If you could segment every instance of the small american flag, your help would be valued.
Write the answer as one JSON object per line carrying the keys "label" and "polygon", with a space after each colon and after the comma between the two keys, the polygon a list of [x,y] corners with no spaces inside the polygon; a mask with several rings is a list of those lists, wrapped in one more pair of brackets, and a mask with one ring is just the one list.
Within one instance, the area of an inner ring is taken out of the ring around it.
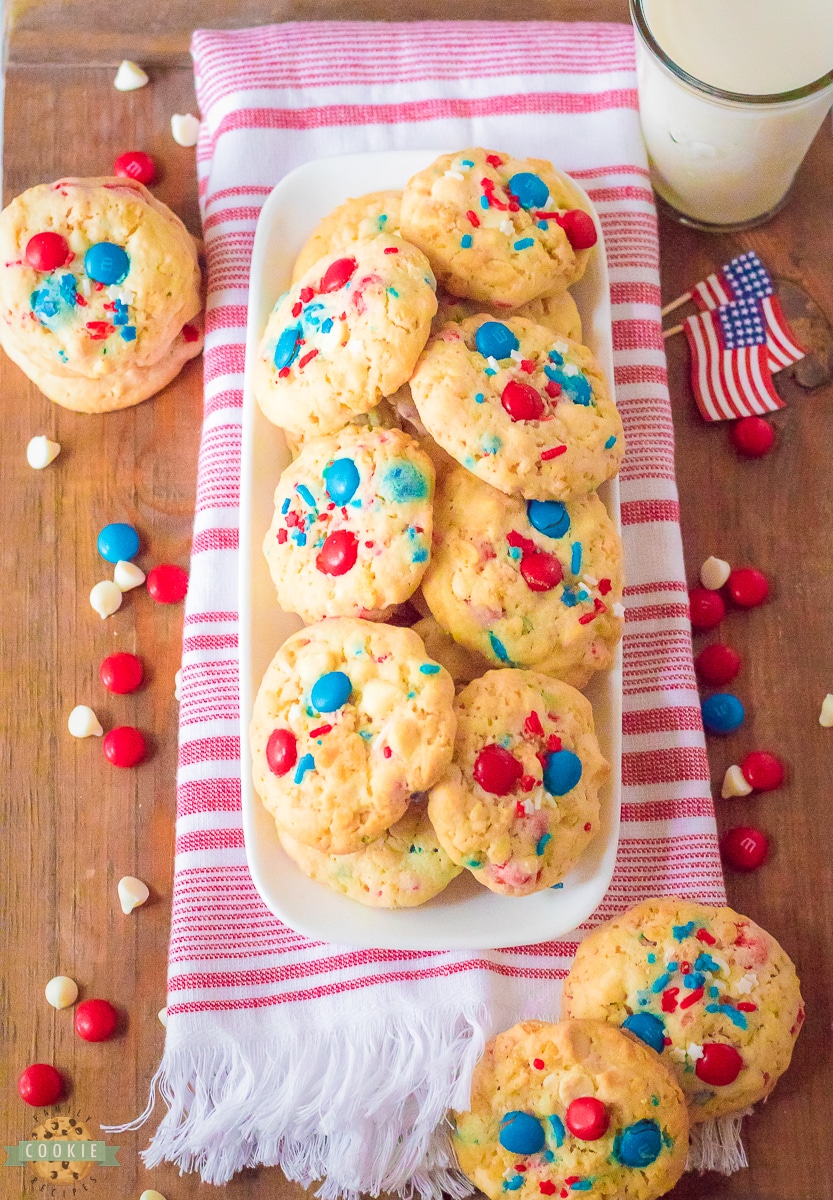
{"label": "small american flag", "polygon": [[697,405],[703,418],[709,422],[767,413],[786,407],[774,389],[768,362],[766,323],[759,299],[747,298],[729,302],[686,319],[683,324],[691,354],[691,379]]}
{"label": "small american flag", "polygon": [[796,340],[790,329],[777,296],[768,270],[754,251],[748,251],[725,264],[720,270],[694,286],[690,295],[700,310],[710,310],[734,301],[745,299],[759,300],[765,321],[769,370],[776,372],[804,357],[807,352]]}

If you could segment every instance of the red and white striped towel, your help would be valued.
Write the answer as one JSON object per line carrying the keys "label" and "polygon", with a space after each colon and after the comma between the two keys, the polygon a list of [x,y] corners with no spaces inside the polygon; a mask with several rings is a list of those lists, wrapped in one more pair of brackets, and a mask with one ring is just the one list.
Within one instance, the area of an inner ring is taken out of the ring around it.
{"label": "red and white striped towel", "polygon": [[657,226],[639,127],[631,29],[617,24],[467,23],[294,24],[233,32],[197,32],[192,43],[202,121],[198,166],[208,265],[205,402],[190,586],[185,619],[176,855],[165,1055],[156,1080],[169,1108],[146,1154],[148,1166],[167,1158],[219,1184],[245,1165],[279,1164],[291,1180],[322,1180],[325,1198],[388,1190],[437,1197],[471,1190],[453,1166],[442,1121],[448,1106],[467,1104],[470,1073],[488,1036],[522,1018],[556,1016],[561,987],[582,932],[554,943],[479,953],[373,951],[316,943],[281,925],[262,904],[248,873],[241,826],[236,632],[239,456],[248,274],[255,226],[261,203],[282,175],[307,159],[353,151],[480,145],[552,159],[582,182],[600,211],[609,255],[617,393],[629,443],[621,478],[627,567],[622,839],[613,883],[592,925],[652,894],[680,894],[719,904],[724,895],[692,657],[674,470],[673,434],[660,325]]}

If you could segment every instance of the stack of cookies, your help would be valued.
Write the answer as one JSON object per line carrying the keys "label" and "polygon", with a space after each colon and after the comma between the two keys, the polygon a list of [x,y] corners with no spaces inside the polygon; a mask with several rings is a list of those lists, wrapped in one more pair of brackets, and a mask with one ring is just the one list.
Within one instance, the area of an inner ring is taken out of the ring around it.
{"label": "stack of cookies", "polygon": [[254,367],[255,395],[264,414],[283,429],[294,459],[280,477],[264,548],[280,606],[308,623],[278,651],[257,696],[251,731],[255,784],[288,854],[306,874],[366,904],[395,907],[425,903],[464,869],[494,892],[517,897],[560,884],[599,830],[599,790],[609,771],[595,737],[592,705],[580,691],[597,671],[611,667],[622,628],[622,551],[617,532],[595,489],[617,473],[624,449],[621,422],[598,362],[581,341],[581,318],[568,289],[582,277],[598,236],[583,195],[548,162],[474,149],[443,156],[409,181],[403,193],[383,192],[348,201],[323,221],[299,254],[291,285],[269,317]]}

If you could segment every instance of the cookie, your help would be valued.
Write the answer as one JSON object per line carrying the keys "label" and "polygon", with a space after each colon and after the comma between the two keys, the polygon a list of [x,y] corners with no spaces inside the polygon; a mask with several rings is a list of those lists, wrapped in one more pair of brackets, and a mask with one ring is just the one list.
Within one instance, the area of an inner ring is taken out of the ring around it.
{"label": "cookie", "polygon": [[381,191],[350,199],[335,209],[321,221],[302,248],[294,265],[291,281],[295,283],[320,259],[338,251],[347,252],[355,242],[367,240],[383,233],[392,236],[399,233],[399,218],[402,192],[394,190]]}
{"label": "cookie", "polygon": [[[401,428],[401,421],[390,400],[384,399],[368,412],[354,417],[345,428],[378,429],[394,429]],[[284,430],[284,436],[289,452],[293,459],[297,457],[301,450],[315,435],[298,434]]]}
{"label": "cookie", "polygon": [[302,844],[278,828],[278,836],[286,853],[305,875],[366,906],[387,909],[414,907],[425,903],[444,890],[463,869],[452,862],[440,845],[428,818],[424,804],[413,804],[404,815],[382,836],[357,853],[342,855],[326,854]]}
{"label": "cookie", "polygon": [[787,1067],[805,1014],[794,965],[774,938],[749,919],[728,908],[713,908],[682,899],[664,898],[645,901],[591,933],[581,945],[563,990],[563,1010],[568,1016],[604,1019],[642,1038],[674,1072],[688,1102],[692,1122],[699,1122],[741,1111],[768,1096]]}
{"label": "cookie", "polygon": [[601,500],[593,493],[564,503],[557,501],[526,501],[502,494],[458,466],[438,481],[434,510],[434,534],[431,560],[422,582],[422,595],[436,619],[460,644],[488,659],[494,665],[533,667],[582,688],[596,671],[611,668],[623,629],[621,541]]}
{"label": "cookie", "polygon": [[429,794],[429,814],[440,842],[453,861],[465,867],[488,889],[507,896],[524,896],[558,884],[578,860],[599,829],[599,790],[609,771],[596,740],[591,703],[570,685],[535,672],[507,669],[488,672],[462,689],[455,702],[457,729],[452,766]]}
{"label": "cookie", "polygon": [[491,1040],[473,1074],[469,1112],[454,1113],[453,1143],[462,1171],[491,1200],[504,1200],[508,1192],[522,1200],[540,1200],[540,1195],[566,1198],[576,1193],[594,1200],[653,1200],[671,1189],[684,1170],[688,1149],[688,1119],[684,1100],[670,1071],[642,1044],[603,1022],[570,1020],[554,1024],[526,1020]]}
{"label": "cookie", "polygon": [[[569,291],[538,298],[513,311],[513,316],[525,317],[549,329],[555,334],[577,342],[582,342],[582,321],[575,301]],[[438,309],[432,324],[432,333],[439,332],[447,322],[460,322],[474,316],[485,315],[494,320],[504,320],[506,313],[496,311],[484,313],[484,306],[476,301],[467,300],[438,292]]]}
{"label": "cookie", "polygon": [[[48,1158],[35,1160],[31,1165],[34,1174],[37,1178],[55,1185],[68,1185],[80,1182],[90,1175],[95,1164],[91,1159],[56,1160]],[[31,1133],[30,1141],[83,1141],[90,1142],[94,1140],[91,1129],[76,1118],[60,1115],[50,1118],[38,1125]]]}
{"label": "cookie", "polygon": [[350,424],[336,434],[310,440],[282,474],[275,493],[275,514],[263,546],[281,607],[312,623],[330,615],[380,619],[391,606],[404,602],[418,586],[426,568],[431,548],[434,469],[430,459],[409,435],[399,430],[356,428]]}
{"label": "cookie", "polygon": [[253,375],[255,396],[267,419],[293,433],[307,436],[334,433],[356,416],[369,411],[384,397],[393,394],[410,376],[426,341],[436,309],[435,282],[425,255],[401,239],[382,235],[354,245],[347,256],[338,251],[318,261],[280,298],[270,316],[256,356]]}
{"label": "cookie", "polygon": [[51,401],[79,412],[100,413],[135,405],[159,391],[203,348],[201,275],[195,242],[178,217],[138,182],[118,177],[68,178],[26,190],[0,213],[0,342],[8,355]]}
{"label": "cookie", "polygon": [[442,287],[451,294],[512,310],[542,295],[565,290],[583,276],[591,249],[598,239],[593,218],[585,209],[587,203],[570,181],[545,160],[525,159],[476,148],[442,156],[408,181],[402,198],[400,220],[401,235],[425,252]]}
{"label": "cookie", "polygon": [[427,657],[420,638],[410,630],[349,618],[332,618],[298,631],[281,646],[266,672],[256,698],[250,730],[254,785],[264,804],[284,831],[304,844],[328,854],[349,854],[363,849],[403,816],[413,794],[427,790],[443,773],[451,760],[456,722],[453,708],[454,684],[447,671]]}
{"label": "cookie", "polygon": [[448,670],[456,684],[467,683],[480,676],[490,669],[491,664],[485,658],[454,641],[453,637],[430,614],[422,617],[412,627],[422,640],[429,655]]}
{"label": "cookie", "polygon": [[529,498],[563,500],[593,490],[617,473],[624,451],[623,424],[608,389],[600,366],[590,350],[524,318],[515,317],[499,322],[482,315],[449,325],[430,339],[409,382],[412,398],[428,432],[457,462],[500,491]]}

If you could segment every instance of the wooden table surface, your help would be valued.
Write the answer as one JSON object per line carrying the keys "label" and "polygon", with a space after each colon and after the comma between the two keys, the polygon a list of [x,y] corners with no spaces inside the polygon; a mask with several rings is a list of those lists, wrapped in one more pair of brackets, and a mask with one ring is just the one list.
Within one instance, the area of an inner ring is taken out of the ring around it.
{"label": "wooden table surface", "polygon": [[[1,1143],[27,1138],[36,1116],[16,1097],[15,1076],[28,1061],[54,1061],[73,1083],[63,1109],[98,1124],[119,1123],[142,1111],[165,1036],[155,1014],[164,1003],[173,849],[177,711],[172,684],[180,655],[182,608],[155,605],[143,590],[128,594],[119,617],[101,622],[88,607],[88,591],[105,573],[94,543],[100,526],[121,519],[135,524],[143,539],[139,563],[188,562],[201,408],[199,361],[149,404],[101,418],[77,416],[48,403],[6,358],[0,358],[2,489],[2,785],[5,966],[0,1001],[3,1043]],[[772,835],[772,857],[761,872],[727,879],[730,902],[775,934],[796,960],[807,1002],[807,1020],[790,1070],[767,1105],[745,1124],[750,1169],[731,1177],[686,1177],[673,1194],[680,1200],[821,1200],[832,1195],[833,1138],[828,1107],[833,1084],[831,981],[833,977],[831,731],[817,725],[821,699],[833,686],[833,643],[830,636],[830,531],[833,527],[833,389],[830,385],[833,306],[833,231],[830,220],[833,143],[827,121],[801,170],[787,209],[767,226],[744,234],[714,237],[662,220],[663,295],[670,299],[742,249],[755,248],[784,283],[802,335],[816,346],[803,389],[784,371],[776,384],[789,406],[772,420],[778,432],[777,450],[759,463],[736,458],[724,427],[709,427],[695,414],[687,379],[687,354],[679,336],[668,344],[683,528],[689,579],[709,553],[762,568],[773,582],[772,600],[754,612],[730,615],[724,632],[746,660],[737,687],[750,713],[741,732],[708,745],[716,791],[726,766],[754,747],[775,749],[789,764],[788,783],[777,792],[748,801],[717,802],[719,824],[755,823]],[[162,166],[156,193],[199,233],[193,151],[175,146],[169,133],[169,114],[195,108],[187,48],[195,7],[182,0],[139,0],[117,8],[46,0],[13,11],[6,93],[4,198],[64,174],[106,174],[117,152],[141,146]],[[138,1155],[149,1133],[119,1135],[121,1169],[98,1170],[91,1196],[130,1200],[152,1185],[172,1200],[214,1195],[213,1189],[168,1167],[146,1172]],[[118,1041],[84,1044],[73,1033],[71,1011],[56,1013],[43,1000],[43,985],[57,972],[77,978],[82,996],[109,996],[128,1016]],[[77,702],[92,703],[106,725],[133,723],[150,733],[152,757],[134,772],[106,766],[98,741],[77,742],[66,733],[67,714]],[[228,26],[333,15],[327,0],[202,0],[199,23]],[[115,649],[137,650],[147,664],[147,684],[134,696],[109,696],[96,678],[101,660]],[[274,1170],[242,1172],[221,1193],[230,1200],[296,1199],[302,1192]],[[543,0],[529,16],[628,20],[625,0]],[[128,918],[119,911],[114,886],[122,874],[137,874],[151,885],[151,903]],[[123,56],[149,65],[151,86],[122,96],[111,87],[115,67]],[[504,0],[456,0],[455,18],[513,18],[527,14]],[[41,432],[62,443],[62,454],[48,470],[34,473],[26,464],[25,444]],[[0,1167],[0,1198],[48,1195],[27,1171]],[[340,18],[396,19],[394,0],[354,0],[338,5]],[[445,17],[448,9],[437,0],[410,0],[408,18]]]}

